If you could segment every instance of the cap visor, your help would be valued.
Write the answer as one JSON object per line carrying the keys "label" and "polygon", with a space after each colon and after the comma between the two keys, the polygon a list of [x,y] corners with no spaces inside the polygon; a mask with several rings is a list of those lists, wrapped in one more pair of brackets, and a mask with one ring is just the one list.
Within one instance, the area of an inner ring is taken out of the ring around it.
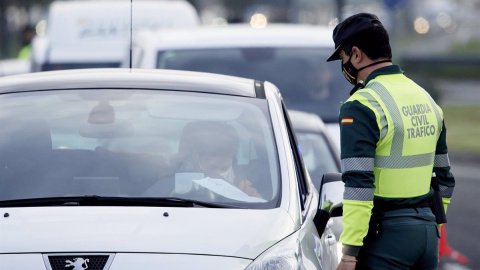
{"label": "cap visor", "polygon": [[332,61],[338,60],[340,59],[339,54],[341,46],[342,45],[339,45],[332,54],[327,60],[327,62]]}

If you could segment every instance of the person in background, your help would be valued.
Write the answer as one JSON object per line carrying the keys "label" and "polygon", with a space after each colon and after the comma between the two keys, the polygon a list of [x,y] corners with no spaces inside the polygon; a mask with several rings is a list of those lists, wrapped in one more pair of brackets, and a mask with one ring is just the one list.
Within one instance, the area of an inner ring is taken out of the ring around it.
{"label": "person in background", "polygon": [[31,55],[31,43],[35,35],[35,29],[31,26],[27,25],[22,29],[21,34],[22,47],[17,56],[18,59],[29,59]]}
{"label": "person in background", "polygon": [[[343,256],[337,269],[436,269],[438,264],[439,232],[438,219],[450,202],[455,182],[450,170],[446,140],[446,131],[442,110],[425,90],[404,75],[399,66],[392,64],[392,54],[388,34],[376,15],[362,12],[346,19],[335,27],[333,34],[335,50],[327,61],[340,60],[343,74],[354,87],[350,93],[350,97],[340,108],[342,179],[346,185],[343,197],[343,231],[339,239],[343,246]],[[438,184],[441,197],[439,203],[441,210],[434,216],[431,206],[434,184]]]}

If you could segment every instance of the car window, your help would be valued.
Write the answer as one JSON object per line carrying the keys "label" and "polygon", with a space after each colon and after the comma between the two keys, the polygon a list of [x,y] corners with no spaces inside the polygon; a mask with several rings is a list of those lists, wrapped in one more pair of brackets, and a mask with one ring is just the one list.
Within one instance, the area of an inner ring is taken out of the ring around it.
{"label": "car window", "polygon": [[339,172],[339,169],[337,159],[338,159],[332,151],[325,137],[320,134],[311,133],[299,131],[296,131],[296,135],[301,151],[305,166],[306,166],[314,186],[318,189],[324,173]]}
{"label": "car window", "polygon": [[217,73],[250,78],[262,81],[269,81],[275,84],[280,90],[288,108],[311,112],[321,116],[325,122],[337,122],[340,103],[348,98],[348,91],[344,91],[351,88],[342,75],[339,63],[325,62],[331,53],[331,49],[313,48],[226,48],[171,50],[158,52],[157,68],[185,70]]}
{"label": "car window", "polygon": [[298,186],[300,195],[301,203],[301,207],[302,211],[305,210],[306,201],[307,199],[307,195],[311,192],[308,187],[306,180],[306,175],[305,166],[302,159],[300,151],[300,147],[297,139],[292,127],[288,113],[284,102],[282,102],[282,107],[284,116],[286,120],[286,127],[289,134],[289,138],[292,155],[294,159]]}
{"label": "car window", "polygon": [[210,94],[186,93],[164,91],[92,89],[86,90],[48,91],[0,95],[0,121],[2,125],[0,140],[1,167],[0,172],[0,200],[88,195],[134,197],[176,197],[204,201],[243,205],[254,208],[274,207],[279,193],[279,178],[278,159],[269,118],[266,100]]}

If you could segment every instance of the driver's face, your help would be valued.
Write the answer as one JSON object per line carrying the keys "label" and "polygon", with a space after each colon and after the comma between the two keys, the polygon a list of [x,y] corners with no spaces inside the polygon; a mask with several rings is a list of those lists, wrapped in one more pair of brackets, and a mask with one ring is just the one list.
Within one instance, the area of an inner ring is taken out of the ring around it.
{"label": "driver's face", "polygon": [[206,170],[216,172],[214,173],[220,174],[225,172],[229,169],[231,168],[233,161],[233,154],[231,155],[221,155],[203,154],[199,154],[199,162],[201,167]]}

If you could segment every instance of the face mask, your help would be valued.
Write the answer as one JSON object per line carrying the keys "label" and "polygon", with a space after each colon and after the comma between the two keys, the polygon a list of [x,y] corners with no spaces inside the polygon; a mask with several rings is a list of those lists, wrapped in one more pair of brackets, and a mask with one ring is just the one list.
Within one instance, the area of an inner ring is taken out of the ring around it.
{"label": "face mask", "polygon": [[353,51],[348,60],[345,64],[341,60],[342,72],[345,78],[350,84],[355,85],[356,83],[359,70],[356,69],[351,62],[351,58],[353,55]]}
{"label": "face mask", "polygon": [[353,55],[353,51],[346,63],[342,63],[342,72],[344,76],[349,83],[353,85],[356,85],[358,77],[358,73],[362,70],[368,67],[381,63],[387,62],[391,62],[391,60],[390,59],[378,61],[370,64],[359,69],[356,69],[351,62],[351,59]]}
{"label": "face mask", "polygon": [[226,171],[224,172],[219,174],[221,177],[232,184],[233,184],[234,180],[234,175],[233,168],[231,167]]}

